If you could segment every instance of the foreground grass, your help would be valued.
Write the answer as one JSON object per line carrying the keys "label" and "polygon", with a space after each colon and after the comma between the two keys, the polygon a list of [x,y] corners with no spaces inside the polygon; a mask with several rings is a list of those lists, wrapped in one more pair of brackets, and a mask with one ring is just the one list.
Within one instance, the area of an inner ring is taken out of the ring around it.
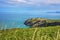
{"label": "foreground grass", "polygon": [[60,40],[60,26],[52,27],[54,26],[50,27],[46,27],[36,28],[25,28],[27,29],[20,28],[12,29],[0,30],[0,40]]}

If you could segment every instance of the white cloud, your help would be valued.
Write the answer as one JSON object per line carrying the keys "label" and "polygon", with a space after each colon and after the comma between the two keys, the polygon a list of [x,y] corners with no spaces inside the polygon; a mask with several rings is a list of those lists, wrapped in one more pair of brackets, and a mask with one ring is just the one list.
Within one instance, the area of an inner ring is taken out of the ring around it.
{"label": "white cloud", "polygon": [[17,5],[22,5],[20,4],[27,5],[38,5],[36,6],[44,5],[55,4],[60,4],[60,0],[2,0],[5,1],[7,3]]}
{"label": "white cloud", "polygon": [[12,2],[19,3],[20,2],[25,3],[27,1],[23,0],[9,0]]}
{"label": "white cloud", "polygon": [[60,4],[60,0],[11,0],[8,2],[13,3],[19,5],[21,4],[26,5],[35,5],[39,6],[44,5],[55,4]]}

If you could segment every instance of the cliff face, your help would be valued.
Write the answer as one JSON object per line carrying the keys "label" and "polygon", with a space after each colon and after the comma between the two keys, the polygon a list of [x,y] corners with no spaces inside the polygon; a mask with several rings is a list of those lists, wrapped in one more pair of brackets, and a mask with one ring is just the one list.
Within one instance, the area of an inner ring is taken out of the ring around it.
{"label": "cliff face", "polygon": [[60,22],[48,22],[47,23],[48,19],[44,19],[38,18],[32,18],[27,20],[23,23],[26,25],[32,27],[42,27],[53,26],[60,25]]}
{"label": "cliff face", "polygon": [[33,18],[26,20],[24,23],[25,25],[35,27],[40,27],[47,26],[46,23],[47,25],[46,19],[34,18]]}

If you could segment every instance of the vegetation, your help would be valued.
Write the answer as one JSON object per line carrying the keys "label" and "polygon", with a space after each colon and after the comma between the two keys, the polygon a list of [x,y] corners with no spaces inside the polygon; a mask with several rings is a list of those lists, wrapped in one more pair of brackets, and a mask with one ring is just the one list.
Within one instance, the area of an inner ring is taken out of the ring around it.
{"label": "vegetation", "polygon": [[[60,25],[52,26],[44,27],[40,27],[36,26],[33,28],[34,27],[30,28],[17,28],[19,27],[15,28],[12,28],[14,25],[13,24],[9,27],[12,27],[9,29],[7,29],[5,24],[3,25],[2,23],[2,27],[0,24],[0,40],[60,40]],[[48,20],[46,21],[47,23],[60,22],[60,20],[52,20],[42,19],[38,18],[37,20]],[[29,18],[29,20],[30,22],[35,23],[36,21],[36,19],[34,18],[30,20]],[[42,21],[41,23],[43,23]]]}
{"label": "vegetation", "polygon": [[47,27],[35,28],[29,28],[23,29],[25,28],[18,28],[12,29],[0,30],[0,40],[60,40],[60,26],[54,26],[56,27],[51,26],[53,27],[49,26],[51,27]]}

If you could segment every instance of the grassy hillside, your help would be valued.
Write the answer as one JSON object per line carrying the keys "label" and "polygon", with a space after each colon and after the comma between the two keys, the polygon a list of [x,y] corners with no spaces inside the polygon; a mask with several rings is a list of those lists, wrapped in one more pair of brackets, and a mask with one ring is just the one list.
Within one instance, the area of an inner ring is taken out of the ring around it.
{"label": "grassy hillside", "polygon": [[[11,28],[10,29],[6,29],[6,25],[2,24],[2,26],[0,26],[0,40],[60,40],[60,25],[55,25],[55,26],[48,26],[48,27],[38,27],[37,25],[36,27],[33,28],[32,26],[31,28],[12,28],[14,25],[13,26],[12,25],[10,25]],[[47,19],[47,21],[48,23],[52,23],[52,22],[60,22],[60,20],[50,20],[50,19]],[[35,19],[30,20],[34,23],[36,21]],[[37,21],[40,20],[39,18]],[[2,29],[3,29],[3,30]],[[6,30],[5,29],[6,29]]]}
{"label": "grassy hillside", "polygon": [[25,28],[27,29],[20,28],[12,29],[0,30],[0,40],[60,40],[60,26],[52,27],[54,26],[50,27],[46,27],[36,28],[27,28],[29,29]]}

